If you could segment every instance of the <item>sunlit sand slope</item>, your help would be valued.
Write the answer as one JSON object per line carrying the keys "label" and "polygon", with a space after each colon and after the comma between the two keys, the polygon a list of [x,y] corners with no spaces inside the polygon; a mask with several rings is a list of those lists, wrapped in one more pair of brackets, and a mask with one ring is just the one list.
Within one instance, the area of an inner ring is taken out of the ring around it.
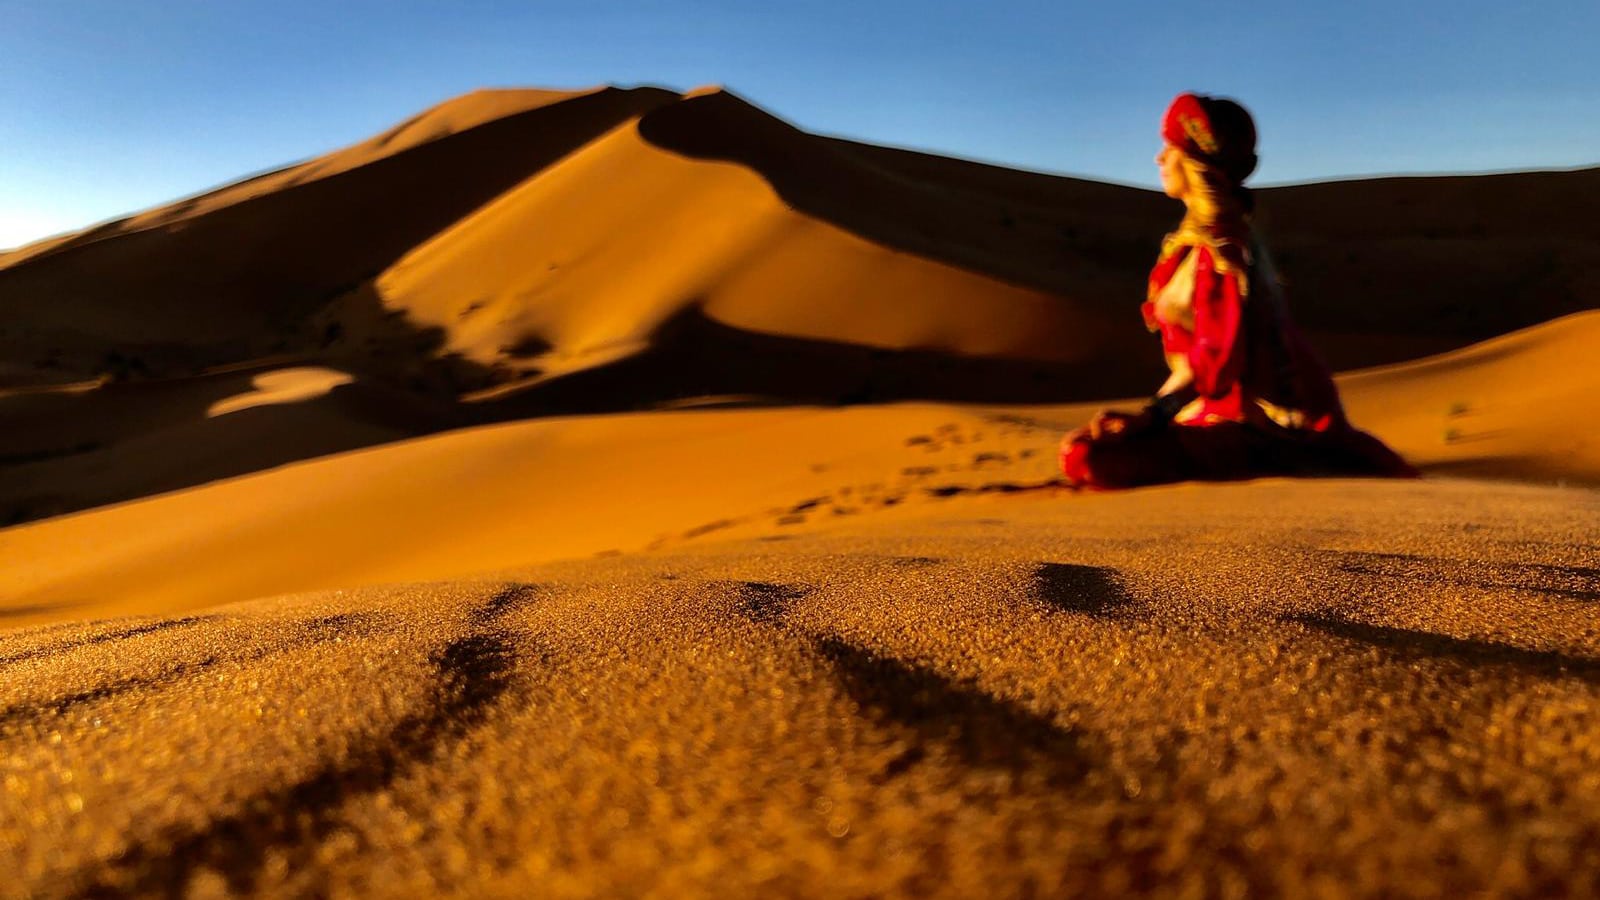
{"label": "sunlit sand slope", "polygon": [[1584,893],[1600,876],[1592,850],[1600,825],[1600,713],[1599,512],[1589,492],[1460,482],[1268,482],[1031,501],[1020,496],[961,499],[814,533],[524,569],[489,580],[328,592],[165,615],[67,624],[0,635],[0,739],[5,755],[0,865],[21,894],[180,893],[615,896],[619,894],[1122,894],[1554,895]]}
{"label": "sunlit sand slope", "polygon": [[1438,357],[1347,375],[1341,382],[1352,418],[1402,449],[1409,460],[1433,472],[1600,484],[1600,367],[1595,364],[1600,348],[1600,313],[1587,311]]}
{"label": "sunlit sand slope", "polygon": [[866,513],[925,499],[925,488],[1020,480],[1050,482],[1055,427],[1027,419],[987,423],[991,415],[940,406],[639,414],[536,421],[477,428],[357,452],[0,532],[0,566],[6,573],[8,601],[33,618],[58,609],[71,616],[159,612],[272,593],[377,582],[454,577],[531,562],[642,548],[686,535],[711,533],[746,519],[778,530],[810,516],[832,515],[832,492],[849,491],[847,506]]}
{"label": "sunlit sand slope", "polygon": [[[675,106],[618,127],[405,256],[375,281],[383,320],[398,312],[420,326],[447,334],[444,349],[483,364],[524,366],[548,377],[615,361],[623,355],[672,350],[658,346],[686,336],[663,325],[693,313],[739,331],[890,350],[919,350],[949,355],[1074,362],[1111,358],[1113,336],[1138,332],[1112,327],[1105,307],[1021,287],[873,242],[790,208],[757,167],[688,158],[649,142],[658,116],[684,117],[696,108]],[[775,127],[782,124],[721,93],[682,101],[721,103]],[[716,356],[729,350],[694,330],[694,353]],[[838,180],[869,171],[840,159]],[[803,366],[789,374],[799,391],[811,375]],[[725,117],[697,115],[694,125],[719,126]],[[357,322],[340,327],[358,341],[365,334]],[[907,224],[919,221],[916,209],[902,209]]]}

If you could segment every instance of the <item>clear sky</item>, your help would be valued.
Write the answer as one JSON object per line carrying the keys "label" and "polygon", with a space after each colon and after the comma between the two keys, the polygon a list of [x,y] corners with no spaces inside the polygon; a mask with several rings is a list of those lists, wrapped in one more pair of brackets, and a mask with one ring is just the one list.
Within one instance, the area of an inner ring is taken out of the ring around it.
{"label": "clear sky", "polygon": [[1153,186],[1158,117],[1173,94],[1186,90],[1235,96],[1253,110],[1262,130],[1260,184],[1370,174],[1568,167],[1600,163],[1600,0],[1251,2],[836,0],[581,0],[513,3],[338,0],[0,0],[0,248],[131,212],[359,140],[450,96],[483,86],[585,87],[599,84],[722,85],[808,130],[1040,170]]}

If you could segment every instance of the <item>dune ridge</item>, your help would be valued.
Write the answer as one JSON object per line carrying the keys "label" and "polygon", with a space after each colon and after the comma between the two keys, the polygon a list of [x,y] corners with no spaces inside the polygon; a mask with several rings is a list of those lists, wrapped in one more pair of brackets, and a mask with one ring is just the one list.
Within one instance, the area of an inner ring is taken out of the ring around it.
{"label": "dune ridge", "polygon": [[0,339],[0,371],[6,384],[100,374],[169,377],[276,353],[319,350],[323,336],[308,334],[306,318],[331,297],[374,275],[420,241],[634,112],[677,96],[661,89],[602,90],[557,99],[543,92],[479,98],[444,106],[421,120],[437,131],[452,122],[462,130],[438,134],[400,129],[408,140],[374,141],[201,196],[192,210],[187,201],[99,229],[111,233],[63,238],[47,249],[23,248],[0,262],[0,301],[11,325]]}
{"label": "dune ridge", "polygon": [[766,171],[663,154],[652,147],[660,115],[693,113],[691,129],[707,120],[685,104],[727,100],[744,117],[725,122],[719,109],[715,136],[750,133],[743,118],[782,125],[720,91],[664,107],[623,125],[508,192],[399,260],[373,283],[385,310],[403,312],[409,321],[450,334],[444,348],[486,365],[505,361],[508,349],[531,346],[539,352],[528,363],[543,373],[565,373],[596,355],[602,364],[659,342],[661,325],[690,308],[738,330],[898,350],[921,349],[961,355],[1053,360],[1089,359],[1108,336],[1099,311],[1070,299],[1015,287],[930,259],[897,252],[816,219],[794,214],[762,178]]}
{"label": "dune ridge", "polygon": [[262,195],[364,166],[432,141],[451,136],[492,121],[600,91],[598,87],[584,91],[563,91],[532,89],[482,89],[442,102],[364,141],[300,163],[294,163],[209,190],[169,204],[103,223],[86,230],[33,242],[0,255],[0,266],[6,266],[101,240],[180,222]]}

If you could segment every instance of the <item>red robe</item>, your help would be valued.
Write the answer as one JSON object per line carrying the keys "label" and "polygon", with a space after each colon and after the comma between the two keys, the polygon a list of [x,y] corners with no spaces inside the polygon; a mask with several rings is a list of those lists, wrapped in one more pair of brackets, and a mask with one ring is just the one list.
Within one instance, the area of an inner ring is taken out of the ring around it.
{"label": "red robe", "polygon": [[1077,431],[1062,444],[1061,465],[1069,481],[1095,487],[1117,487],[1190,479],[1226,479],[1278,474],[1355,474],[1414,476],[1412,468],[1374,437],[1349,426],[1329,371],[1287,316],[1278,287],[1268,266],[1241,243],[1189,231],[1170,236],[1149,279],[1148,301],[1142,306],[1147,326],[1160,333],[1165,353],[1186,358],[1199,397],[1179,412],[1171,426],[1146,433],[1093,439]]}

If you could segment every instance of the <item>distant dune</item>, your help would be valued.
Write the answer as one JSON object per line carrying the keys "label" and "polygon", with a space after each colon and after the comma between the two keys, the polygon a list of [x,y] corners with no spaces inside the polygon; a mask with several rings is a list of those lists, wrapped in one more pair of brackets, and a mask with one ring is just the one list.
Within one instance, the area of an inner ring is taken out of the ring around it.
{"label": "distant dune", "polygon": [[[0,384],[61,383],[97,375],[172,376],[279,352],[327,358],[468,390],[572,371],[662,346],[654,329],[687,310],[742,331],[863,346],[1116,367],[1091,386],[1063,367],[1052,397],[1087,396],[1134,387],[1151,369],[1119,362],[1142,341],[1134,306],[1155,240],[1176,221],[1177,207],[1153,192],[1011,170],[804,134],[728,92],[603,88],[585,92],[485,91],[454,99],[353,147],[150,211],[0,255],[0,299],[8,320],[0,341]],[[1392,179],[1262,190],[1263,218],[1293,285],[1295,307],[1341,367],[1389,362],[1457,346],[1594,306],[1600,227],[1587,213],[1600,190],[1600,170],[1472,178]],[[616,298],[597,312],[590,292]]]}

